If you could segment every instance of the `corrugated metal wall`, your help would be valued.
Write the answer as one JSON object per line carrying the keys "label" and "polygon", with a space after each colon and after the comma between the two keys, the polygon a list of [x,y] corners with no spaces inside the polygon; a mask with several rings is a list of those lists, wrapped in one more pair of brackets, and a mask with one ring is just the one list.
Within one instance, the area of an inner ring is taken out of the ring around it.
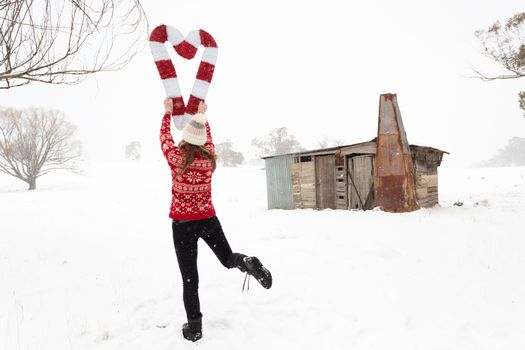
{"label": "corrugated metal wall", "polygon": [[293,203],[291,167],[294,159],[290,156],[281,156],[265,159],[266,173],[268,209],[294,209]]}

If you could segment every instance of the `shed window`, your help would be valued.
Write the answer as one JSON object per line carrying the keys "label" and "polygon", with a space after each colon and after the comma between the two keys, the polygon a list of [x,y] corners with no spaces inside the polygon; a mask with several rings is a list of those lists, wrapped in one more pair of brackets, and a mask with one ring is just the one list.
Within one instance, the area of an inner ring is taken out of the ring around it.
{"label": "shed window", "polygon": [[300,162],[310,162],[312,160],[311,157],[312,156],[301,156],[300,158]]}

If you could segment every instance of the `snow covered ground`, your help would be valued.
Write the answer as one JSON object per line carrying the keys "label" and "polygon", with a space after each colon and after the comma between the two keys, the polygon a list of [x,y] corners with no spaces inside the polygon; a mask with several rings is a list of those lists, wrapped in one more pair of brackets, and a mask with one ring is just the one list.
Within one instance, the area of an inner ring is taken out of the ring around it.
{"label": "snow covered ground", "polygon": [[[57,173],[41,178],[37,192],[27,192],[23,183],[0,174],[0,349],[127,349],[264,349],[418,349],[496,350],[525,349],[525,168],[477,169],[440,169],[440,207],[404,214],[325,210],[266,211],[265,171],[255,167],[219,168],[214,178],[214,203],[233,250],[259,256],[274,275],[274,287],[265,291],[253,280],[249,293],[241,293],[244,276],[237,270],[225,270],[202,242],[199,253],[201,307],[204,315],[204,338],[195,345],[180,336],[180,326],[184,319],[180,280],[172,242],[170,221],[167,216],[170,199],[170,174],[164,162],[88,163],[86,176]],[[452,205],[460,200],[462,207]]]}

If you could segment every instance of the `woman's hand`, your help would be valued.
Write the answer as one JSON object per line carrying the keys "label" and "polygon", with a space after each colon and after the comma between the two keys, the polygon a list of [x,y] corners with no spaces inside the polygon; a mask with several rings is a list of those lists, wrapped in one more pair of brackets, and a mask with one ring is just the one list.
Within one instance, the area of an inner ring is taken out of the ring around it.
{"label": "woman's hand", "polygon": [[172,98],[168,97],[166,97],[164,101],[165,114],[167,114],[171,115],[173,111],[173,103]]}
{"label": "woman's hand", "polygon": [[199,104],[198,109],[198,113],[200,113],[205,114],[207,110],[207,104],[205,102],[201,101]]}

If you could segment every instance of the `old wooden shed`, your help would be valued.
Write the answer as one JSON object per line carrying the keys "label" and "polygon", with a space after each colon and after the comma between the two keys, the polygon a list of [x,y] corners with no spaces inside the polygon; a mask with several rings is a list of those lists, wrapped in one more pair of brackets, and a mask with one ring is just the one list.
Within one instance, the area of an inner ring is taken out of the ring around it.
{"label": "old wooden shed", "polygon": [[[266,166],[268,209],[284,209],[307,208],[323,209],[327,208],[336,209],[360,209],[367,210],[376,207],[374,185],[375,169],[376,139],[367,142],[331,148],[314,150],[268,157],[264,157]],[[415,167],[414,179],[416,184],[416,196],[420,207],[431,207],[438,204],[438,174],[437,169],[445,152],[435,148],[415,145],[409,145]]]}
{"label": "old wooden shed", "polygon": [[[297,208],[332,209],[355,209],[368,210],[378,206],[387,211],[408,211],[423,207],[431,207],[439,204],[438,187],[438,168],[446,152],[435,148],[415,145],[408,145],[395,94],[381,95],[378,137],[370,141],[350,145],[265,157],[267,184],[268,209],[293,209]],[[407,209],[402,198],[418,202]],[[382,174],[378,174],[378,154],[381,158],[380,167]],[[404,143],[397,147],[396,141],[404,138]],[[381,198],[382,204],[377,203],[376,198]],[[378,139],[383,141],[378,149]],[[397,138],[396,133],[403,136]],[[393,201],[388,198],[392,194]],[[401,147],[407,151],[400,151]],[[381,188],[377,185],[379,180]]]}

